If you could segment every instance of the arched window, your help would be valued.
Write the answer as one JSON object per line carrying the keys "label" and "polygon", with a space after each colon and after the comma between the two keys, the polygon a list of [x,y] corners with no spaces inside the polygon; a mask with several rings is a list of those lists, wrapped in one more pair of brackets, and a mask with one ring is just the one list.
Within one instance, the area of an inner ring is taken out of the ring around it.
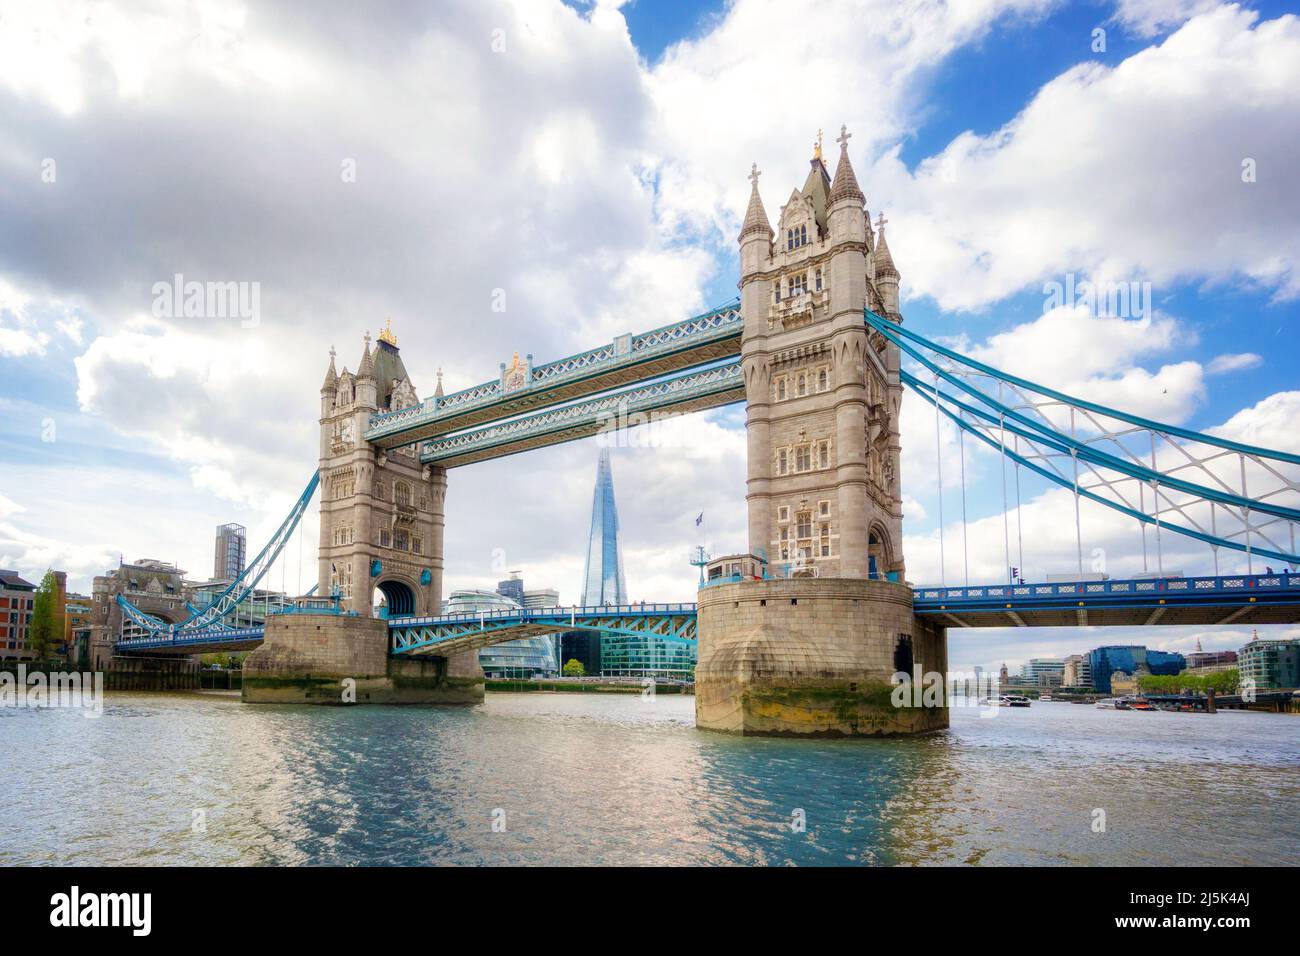
{"label": "arched window", "polygon": [[778,379],[777,388],[777,396],[778,400],[785,400],[787,396],[787,388],[785,378]]}
{"label": "arched window", "polygon": [[409,507],[411,502],[411,487],[404,482],[397,482],[394,486],[394,502],[400,506]]}
{"label": "arched window", "polygon": [[822,271],[819,267],[815,272],[815,287],[816,291],[821,291],[823,287],[823,282]]}
{"label": "arched window", "polygon": [[827,370],[823,369],[818,372],[818,380],[817,385],[818,391],[825,391],[828,387],[828,374]]}
{"label": "arched window", "polygon": [[798,377],[798,394],[801,398],[807,394],[807,377],[805,373],[800,373]]}
{"label": "arched window", "polygon": [[806,225],[801,225],[799,230],[800,236],[798,244],[801,246],[807,243],[807,232]]}

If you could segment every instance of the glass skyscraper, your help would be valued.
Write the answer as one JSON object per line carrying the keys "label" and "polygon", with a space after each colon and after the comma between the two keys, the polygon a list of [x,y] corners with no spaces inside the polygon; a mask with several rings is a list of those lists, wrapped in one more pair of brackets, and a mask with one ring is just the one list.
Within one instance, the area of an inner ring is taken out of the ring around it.
{"label": "glass skyscraper", "polygon": [[[583,606],[627,605],[628,601],[619,537],[619,523],[615,501],[609,451],[603,448],[599,454],[581,602]],[[591,648],[582,655],[581,638],[569,634],[570,645],[580,658],[597,663],[601,674],[609,676],[691,679],[697,657],[695,646],[647,635],[601,634],[598,639],[594,633],[589,640],[600,649]]]}
{"label": "glass skyscraper", "polygon": [[581,602],[582,606],[622,605],[627,603],[626,587],[619,540],[619,524],[613,489],[612,473],[608,449],[601,449],[599,456]]}

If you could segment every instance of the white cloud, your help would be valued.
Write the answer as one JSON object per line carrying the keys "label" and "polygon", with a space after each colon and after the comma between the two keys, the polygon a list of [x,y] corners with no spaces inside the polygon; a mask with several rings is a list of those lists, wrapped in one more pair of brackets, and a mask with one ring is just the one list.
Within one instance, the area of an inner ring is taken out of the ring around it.
{"label": "white cloud", "polygon": [[[1288,173],[1300,145],[1300,18],[1284,17],[1259,24],[1255,13],[1228,5],[1192,19],[1164,41],[1112,66],[1104,61],[1082,63],[1047,83],[1017,117],[987,137],[967,131],[912,172],[903,168],[896,149],[884,155],[864,177],[889,209],[895,225],[889,240],[909,294],[933,297],[945,310],[977,309],[1045,280],[1076,270],[1099,280],[1153,281],[1156,293],[1180,281],[1246,281],[1289,299],[1300,294],[1300,236],[1293,227],[1300,212],[1300,183]],[[1258,181],[1242,182],[1242,162],[1255,161]]]}
{"label": "white cloud", "polygon": [[1206,367],[1207,374],[1215,375],[1247,370],[1257,367],[1263,362],[1262,357],[1254,353],[1235,353],[1216,356]]}
{"label": "white cloud", "polygon": [[1119,0],[1113,19],[1140,37],[1151,37],[1173,26],[1177,26],[1193,16],[1209,11],[1219,5],[1218,0]]}

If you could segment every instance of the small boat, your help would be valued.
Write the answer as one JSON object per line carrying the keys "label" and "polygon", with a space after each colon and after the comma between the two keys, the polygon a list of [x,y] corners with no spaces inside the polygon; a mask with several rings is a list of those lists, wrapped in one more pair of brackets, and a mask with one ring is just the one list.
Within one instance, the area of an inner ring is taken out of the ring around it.
{"label": "small boat", "polygon": [[1107,698],[1097,702],[1095,706],[1099,709],[1121,709],[1119,700],[1115,698]]}
{"label": "small boat", "polygon": [[1153,711],[1157,709],[1149,702],[1142,698],[1135,698],[1130,704],[1130,709],[1137,711]]}
{"label": "small boat", "polygon": [[1042,701],[1046,701],[1050,702],[1054,699],[1049,695],[1040,695],[1039,700]]}
{"label": "small boat", "polygon": [[999,706],[1012,707],[1029,707],[1031,704],[1030,698],[1024,696],[1007,694],[1003,695],[999,698]]}

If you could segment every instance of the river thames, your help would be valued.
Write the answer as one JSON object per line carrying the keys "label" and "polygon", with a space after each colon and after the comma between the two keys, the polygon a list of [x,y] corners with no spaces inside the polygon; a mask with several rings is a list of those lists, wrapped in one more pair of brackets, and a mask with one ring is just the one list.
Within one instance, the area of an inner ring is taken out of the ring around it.
{"label": "river thames", "polygon": [[1009,864],[1156,865],[1293,864],[1300,855],[1300,719],[1283,715],[1222,712],[1216,715],[1106,711],[1083,705],[1044,702],[982,718],[974,708],[953,708],[951,731],[922,738],[817,742],[722,737],[693,729],[693,698],[497,693],[475,708],[335,708],[244,705],[234,698],[195,694],[111,694],[98,719],[67,710],[0,710],[6,769],[0,789],[7,812],[0,833],[0,864],[773,864]]}

